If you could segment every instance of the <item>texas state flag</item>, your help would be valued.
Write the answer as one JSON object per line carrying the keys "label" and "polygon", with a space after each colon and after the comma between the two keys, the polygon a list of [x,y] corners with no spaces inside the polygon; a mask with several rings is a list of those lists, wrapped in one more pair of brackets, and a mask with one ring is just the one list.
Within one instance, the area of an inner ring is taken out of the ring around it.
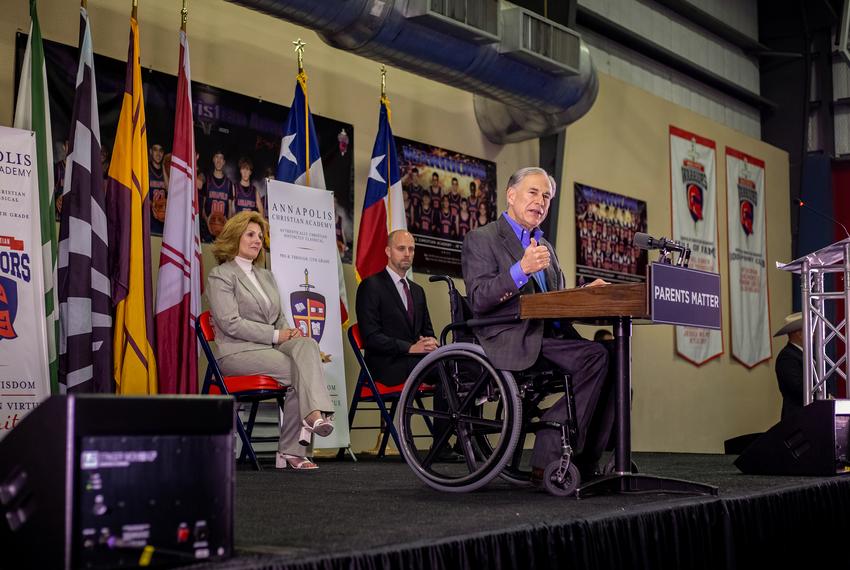
{"label": "texas state flag", "polygon": [[[307,90],[307,75],[302,70],[297,76],[294,98],[284,128],[276,174],[277,180],[314,188],[326,189],[320,151],[312,116],[309,109]],[[341,261],[338,254],[337,266],[341,319],[344,326],[348,321],[348,310],[347,297]]]}
{"label": "texas state flag", "polygon": [[390,112],[388,98],[381,98],[378,130],[373,150],[358,235],[356,258],[356,270],[358,279],[363,279],[384,269],[387,263],[385,250],[388,234],[394,230],[407,229],[401,181],[397,160],[396,149],[390,123]]}
{"label": "texas state flag", "polygon": [[275,179],[282,181],[317,188],[326,189],[318,142],[312,116],[309,110],[307,95],[306,74],[300,73],[297,78],[293,102],[284,128],[278,164]]}

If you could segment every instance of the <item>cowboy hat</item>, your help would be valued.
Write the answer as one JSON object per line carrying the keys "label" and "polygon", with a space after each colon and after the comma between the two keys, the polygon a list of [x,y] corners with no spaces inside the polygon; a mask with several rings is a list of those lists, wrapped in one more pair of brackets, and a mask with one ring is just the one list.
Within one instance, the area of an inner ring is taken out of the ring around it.
{"label": "cowboy hat", "polygon": [[772,336],[777,337],[802,329],[803,325],[802,314],[800,311],[789,315],[784,319],[784,325]]}

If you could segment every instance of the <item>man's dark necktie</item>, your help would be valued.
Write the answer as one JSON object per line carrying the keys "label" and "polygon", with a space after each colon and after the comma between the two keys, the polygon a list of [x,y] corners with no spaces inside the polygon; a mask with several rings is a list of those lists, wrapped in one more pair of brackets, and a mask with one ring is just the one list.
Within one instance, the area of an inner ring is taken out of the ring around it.
{"label": "man's dark necktie", "polygon": [[410,323],[412,326],[414,323],[414,312],[413,301],[411,293],[408,285],[406,279],[401,279],[400,281],[403,288],[406,300],[407,310],[407,316]]}

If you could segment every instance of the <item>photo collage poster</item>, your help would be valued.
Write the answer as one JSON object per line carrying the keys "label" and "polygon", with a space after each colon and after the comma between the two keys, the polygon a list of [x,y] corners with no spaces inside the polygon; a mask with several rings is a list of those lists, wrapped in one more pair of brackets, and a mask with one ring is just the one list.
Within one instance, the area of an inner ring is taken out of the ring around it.
{"label": "photo collage poster", "polygon": [[[279,153],[282,131],[288,112],[287,107],[192,81],[192,97],[195,127],[195,145],[198,156],[196,187],[199,193],[199,205],[209,210],[201,221],[201,241],[211,243],[228,217],[237,211],[247,209],[261,210],[267,219],[266,178],[274,176]],[[165,218],[170,155],[173,133],[177,78],[170,74],[143,68],[151,200],[151,235],[161,235]],[[337,244],[343,262],[351,263],[353,252],[353,210],[354,204],[353,125],[313,114],[321,151],[327,189],[333,191],[335,199]],[[44,40],[55,160],[56,196],[60,198],[64,181],[64,162],[75,87],[78,48]],[[127,62],[95,54],[95,68],[100,116],[103,171],[106,177],[123,94]],[[19,72],[26,44],[26,34],[19,33],[17,39],[17,67]],[[57,209],[61,209],[61,199],[57,199]],[[290,84],[296,84],[293,72]]]}
{"label": "photo collage poster", "polygon": [[461,277],[461,250],[464,237],[468,232],[497,219],[496,163],[399,137],[395,137],[408,230],[414,235],[416,246],[413,267],[415,271],[430,274],[444,274],[456,277]]}
{"label": "photo collage poster", "polygon": [[575,182],[576,242],[576,285],[580,286],[599,278],[614,283],[627,283],[642,282],[646,280],[647,252],[633,245],[635,232],[647,232],[647,202]]}

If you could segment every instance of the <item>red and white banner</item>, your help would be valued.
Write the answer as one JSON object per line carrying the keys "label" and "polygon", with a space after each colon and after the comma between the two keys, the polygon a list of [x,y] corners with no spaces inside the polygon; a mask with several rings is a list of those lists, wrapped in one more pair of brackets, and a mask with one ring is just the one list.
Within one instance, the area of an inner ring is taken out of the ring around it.
{"label": "red and white banner", "polygon": [[168,190],[168,199],[161,252],[156,304],[157,358],[159,377],[159,392],[165,394],[192,394],[198,392],[197,368],[198,352],[194,322],[200,312],[201,299],[201,259],[197,194],[195,184],[195,154],[188,41],[185,31],[180,31],[180,56],[173,147]]}
{"label": "red and white banner", "polygon": [[764,175],[764,161],[728,147],[726,151],[727,207],[729,254],[729,280],[731,343],[732,356],[746,367],[751,368],[771,358],[771,346],[766,264],[767,255],[766,246]]}
{"label": "red and white banner", "polygon": [[[689,246],[692,250],[690,268],[718,273],[716,170],[716,145],[713,141],[670,125],[670,162],[672,230],[672,238]],[[676,327],[676,350],[678,355],[698,366],[723,354],[722,331],[687,327]]]}

